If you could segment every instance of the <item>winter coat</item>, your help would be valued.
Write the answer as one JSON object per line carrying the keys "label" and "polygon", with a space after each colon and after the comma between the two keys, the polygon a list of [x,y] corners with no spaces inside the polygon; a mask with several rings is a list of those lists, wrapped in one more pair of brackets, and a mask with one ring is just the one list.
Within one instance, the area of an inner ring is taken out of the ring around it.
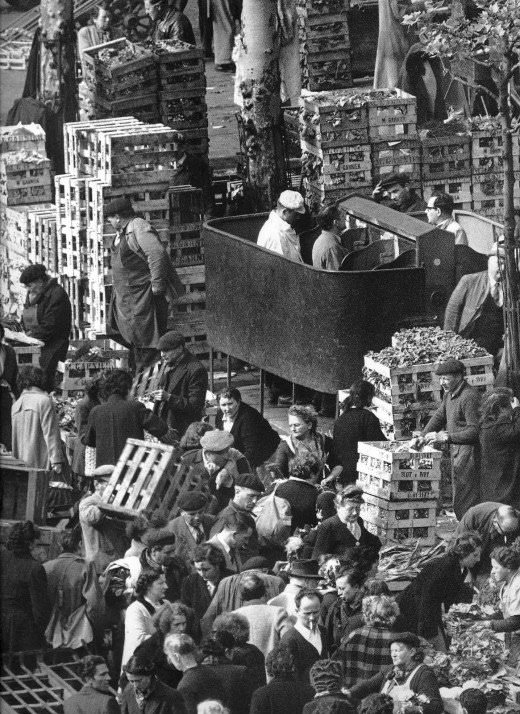
{"label": "winter coat", "polygon": [[21,460],[27,465],[37,469],[49,470],[52,464],[63,463],[65,462],[58,419],[52,398],[45,392],[36,388],[31,388],[23,391],[21,395],[12,407],[12,434],[13,456]]}
{"label": "winter coat", "polygon": [[70,697],[64,700],[63,707],[64,714],[120,714],[120,708],[115,698],[111,694],[99,691],[88,685],[84,685],[81,690]]}
{"label": "winter coat", "polygon": [[[234,439],[234,447],[240,451],[247,459],[250,465],[254,468],[258,467],[273,455],[280,441],[280,437],[265,418],[258,411],[248,404],[241,401],[230,432]],[[223,415],[220,409],[216,416],[216,429],[223,430]]]}
{"label": "winter coat", "polygon": [[385,440],[378,418],[370,410],[363,408],[351,408],[345,410],[336,421],[333,428],[333,446],[335,457],[343,467],[343,471],[341,475],[341,482],[345,484],[355,483],[357,477],[358,443],[362,441],[378,441]]}
{"label": "winter coat", "polygon": [[512,506],[520,510],[520,408],[515,408],[510,416],[504,416],[492,423],[486,423],[481,426],[480,440],[481,450],[481,484],[480,493],[482,501],[493,501]]}
{"label": "winter coat", "polygon": [[200,421],[204,413],[206,394],[208,387],[208,371],[201,362],[186,349],[182,357],[175,363],[167,366],[163,374],[158,387],[166,391],[170,396],[168,400],[162,407],[161,416],[166,422],[182,436],[191,422]]}

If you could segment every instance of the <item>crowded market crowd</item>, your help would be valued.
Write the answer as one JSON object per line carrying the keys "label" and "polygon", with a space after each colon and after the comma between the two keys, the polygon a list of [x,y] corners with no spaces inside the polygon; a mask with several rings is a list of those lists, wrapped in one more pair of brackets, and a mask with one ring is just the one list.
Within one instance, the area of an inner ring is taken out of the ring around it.
{"label": "crowded market crowd", "polygon": [[[501,387],[483,396],[465,381],[462,363],[449,358],[436,367],[446,396],[414,445],[452,444],[467,466],[456,471],[457,530],[443,555],[428,562],[397,597],[378,573],[380,539],[366,529],[359,515],[364,493],[356,484],[357,442],[384,440],[379,421],[369,409],[375,392],[373,384],[360,378],[353,385],[329,436],[318,431],[318,415],[312,404],[294,403],[288,410],[288,436],[280,436],[257,410],[243,401],[239,389],[227,387],[217,395],[218,409],[214,427],[204,420],[208,375],[204,365],[189,352],[180,333],[163,329],[154,349],[166,365],[162,386],[154,395],[161,408],[152,410],[129,396],[133,377],[128,370],[110,369],[89,385],[76,408],[78,438],[71,465],[66,462],[52,395],[56,353],[67,352],[68,295],[38,266],[29,266],[21,277],[39,314],[29,332],[43,339],[42,366],[17,368],[9,345],[2,343],[4,442],[27,464],[50,470],[80,491],[75,526],[62,531],[60,556],[42,563],[38,551],[38,528],[30,521],[13,524],[1,553],[2,647],[9,652],[68,647],[83,665],[84,688],[64,702],[65,712],[255,713],[378,712],[404,711],[416,701],[424,714],[439,714],[444,708],[435,671],[423,661],[425,650],[447,651],[450,643],[442,615],[455,603],[470,602],[490,575],[501,585],[496,612],[484,625],[505,637],[510,665],[516,669],[520,638],[520,493],[520,409],[510,390]],[[146,433],[178,447],[177,471],[187,474],[193,486],[177,500],[175,512],[137,512],[126,521],[103,506],[102,494],[128,438],[144,438]],[[467,688],[459,702],[469,714],[483,714],[487,703],[481,691]],[[85,449],[95,449],[95,469],[87,475]],[[4,404],[11,397],[11,419]]]}

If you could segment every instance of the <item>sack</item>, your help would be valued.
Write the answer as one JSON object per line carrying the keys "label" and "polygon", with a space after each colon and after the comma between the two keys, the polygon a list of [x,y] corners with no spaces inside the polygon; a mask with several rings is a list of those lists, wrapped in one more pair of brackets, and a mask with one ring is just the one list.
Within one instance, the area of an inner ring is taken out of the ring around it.
{"label": "sack", "polygon": [[94,636],[91,624],[86,613],[86,604],[82,604],[73,612],[68,617],[64,617],[61,611],[60,602],[56,602],[50,620],[45,632],[45,637],[54,649],[63,647],[73,649],[77,649],[93,641]]}
{"label": "sack", "polygon": [[291,506],[287,500],[276,495],[276,487],[272,493],[260,499],[253,510],[256,517],[256,528],[259,538],[260,545],[271,545],[284,546],[290,535],[292,518]]}

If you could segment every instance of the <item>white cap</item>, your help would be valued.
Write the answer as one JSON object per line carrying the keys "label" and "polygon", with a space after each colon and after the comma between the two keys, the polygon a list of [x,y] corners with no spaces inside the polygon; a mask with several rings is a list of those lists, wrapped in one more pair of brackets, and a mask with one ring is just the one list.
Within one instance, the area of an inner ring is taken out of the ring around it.
{"label": "white cap", "polygon": [[284,190],[280,195],[278,200],[280,205],[287,209],[295,211],[301,214],[305,213],[304,201],[303,197],[299,192],[290,190]]}

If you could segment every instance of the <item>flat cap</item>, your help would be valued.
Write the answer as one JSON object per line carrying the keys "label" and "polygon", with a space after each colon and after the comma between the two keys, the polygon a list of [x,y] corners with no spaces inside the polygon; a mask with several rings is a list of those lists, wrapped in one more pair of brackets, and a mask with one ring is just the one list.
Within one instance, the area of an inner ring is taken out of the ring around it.
{"label": "flat cap", "polygon": [[109,217],[118,214],[122,212],[124,213],[133,212],[133,207],[131,202],[129,198],[123,196],[116,198],[104,205],[104,216]]}
{"label": "flat cap", "polygon": [[248,570],[256,570],[269,569],[269,563],[268,559],[262,556],[257,556],[250,558],[243,563],[240,569],[241,572],[244,572]]}
{"label": "flat cap", "polygon": [[449,358],[441,362],[436,366],[435,371],[436,375],[460,374],[464,374],[465,368],[462,362],[458,360],[453,358]]}
{"label": "flat cap", "polygon": [[229,432],[218,430],[207,431],[201,438],[200,443],[201,447],[207,451],[218,452],[224,451],[233,446],[234,440],[233,436]]}
{"label": "flat cap", "polygon": [[181,510],[188,512],[192,512],[199,511],[207,505],[208,501],[207,497],[201,491],[190,491],[180,496],[178,500],[178,505]]}
{"label": "flat cap", "polygon": [[289,576],[321,580],[321,576],[319,573],[319,564],[317,560],[311,559],[306,560],[292,561],[288,570]]}
{"label": "flat cap", "polygon": [[397,643],[401,643],[406,645],[412,647],[416,648],[421,647],[421,640],[416,634],[409,632],[395,634],[390,641],[390,644]]}
{"label": "flat cap", "polygon": [[279,204],[285,208],[295,211],[304,215],[305,211],[304,200],[302,195],[299,192],[290,190],[284,190],[280,195],[278,200]]}
{"label": "flat cap", "polygon": [[363,503],[363,489],[353,484],[344,488],[337,496],[343,501],[347,500],[358,503]]}
{"label": "flat cap", "polygon": [[147,547],[154,547],[167,545],[175,543],[175,535],[167,528],[151,528],[143,535],[142,539]]}
{"label": "flat cap", "polygon": [[247,488],[260,493],[264,493],[265,489],[263,482],[254,474],[250,473],[241,473],[234,477],[234,483],[235,485],[243,488]]}
{"label": "flat cap", "polygon": [[394,185],[399,185],[404,186],[410,183],[411,179],[409,174],[405,172],[394,172],[383,178],[380,183],[381,188],[387,188]]}
{"label": "flat cap", "polygon": [[185,342],[185,337],[180,333],[176,331],[169,331],[160,337],[157,345],[157,349],[166,351],[168,350],[172,350],[180,346],[184,346]]}

